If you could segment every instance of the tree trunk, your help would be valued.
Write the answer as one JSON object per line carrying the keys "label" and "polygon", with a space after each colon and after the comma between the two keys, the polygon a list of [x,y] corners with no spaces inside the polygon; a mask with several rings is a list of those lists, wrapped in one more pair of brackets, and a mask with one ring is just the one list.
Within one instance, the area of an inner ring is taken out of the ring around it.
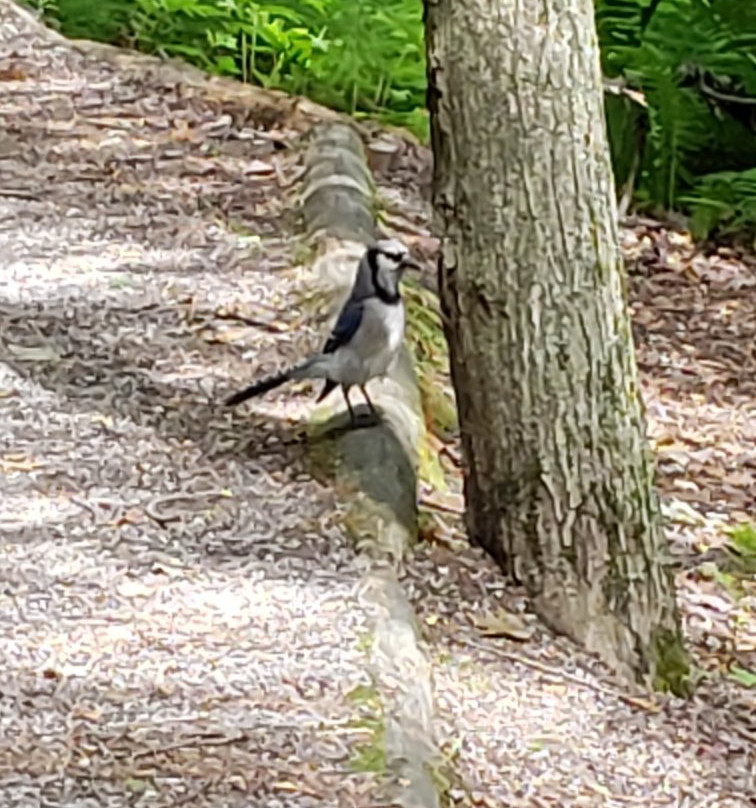
{"label": "tree trunk", "polygon": [[466,462],[467,523],[470,535],[526,586],[541,617],[552,627],[573,637],[625,674],[679,692],[685,687],[687,667],[645,435],[618,241],[613,184],[605,129],[599,57],[591,0],[426,0],[429,100],[434,157],[434,207],[443,244],[438,271]]}

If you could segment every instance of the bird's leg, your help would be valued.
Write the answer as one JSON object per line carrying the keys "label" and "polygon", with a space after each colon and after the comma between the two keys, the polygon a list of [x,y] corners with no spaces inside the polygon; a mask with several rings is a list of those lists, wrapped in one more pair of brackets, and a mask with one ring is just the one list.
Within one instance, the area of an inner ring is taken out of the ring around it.
{"label": "bird's leg", "polygon": [[380,421],[380,416],[373,403],[369,396],[365,385],[360,385],[360,389],[365,399],[372,414],[377,421]]}
{"label": "bird's leg", "polygon": [[342,390],[349,412],[352,425],[356,425],[356,418],[355,413],[351,404],[349,397],[349,387],[345,385],[342,385]]}

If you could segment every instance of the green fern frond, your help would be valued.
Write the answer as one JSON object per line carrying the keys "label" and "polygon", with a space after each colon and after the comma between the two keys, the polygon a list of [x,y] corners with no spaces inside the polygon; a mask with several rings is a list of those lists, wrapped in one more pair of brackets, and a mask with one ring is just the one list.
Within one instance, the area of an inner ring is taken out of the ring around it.
{"label": "green fern frond", "polygon": [[756,168],[740,172],[722,172],[710,174],[699,178],[692,190],[681,197],[681,201],[690,206],[692,211],[691,224],[694,234],[698,237],[707,238],[713,230],[728,231],[756,231]]}

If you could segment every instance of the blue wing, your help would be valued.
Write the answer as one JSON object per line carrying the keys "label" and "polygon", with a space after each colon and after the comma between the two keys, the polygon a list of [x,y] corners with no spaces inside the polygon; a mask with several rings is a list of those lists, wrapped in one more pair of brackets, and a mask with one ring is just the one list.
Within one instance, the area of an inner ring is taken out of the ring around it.
{"label": "blue wing", "polygon": [[323,353],[332,353],[350,341],[357,331],[363,318],[364,306],[364,301],[356,301],[349,299],[341,311],[333,330],[324,347]]}

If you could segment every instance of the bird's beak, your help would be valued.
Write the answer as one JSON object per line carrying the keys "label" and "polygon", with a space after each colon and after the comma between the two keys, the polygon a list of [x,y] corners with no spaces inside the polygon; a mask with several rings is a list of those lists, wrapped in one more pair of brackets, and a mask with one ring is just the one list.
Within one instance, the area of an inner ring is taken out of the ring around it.
{"label": "bird's beak", "polygon": [[414,259],[410,256],[406,256],[402,262],[402,268],[409,269],[418,271],[422,269],[421,265]]}

